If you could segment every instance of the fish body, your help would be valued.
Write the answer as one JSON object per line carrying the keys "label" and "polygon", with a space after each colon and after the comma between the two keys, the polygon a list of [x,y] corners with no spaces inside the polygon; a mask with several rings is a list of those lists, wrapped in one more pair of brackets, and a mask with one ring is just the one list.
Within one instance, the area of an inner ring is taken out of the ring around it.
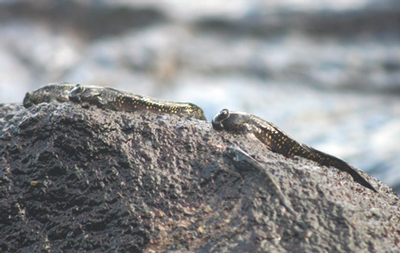
{"label": "fish body", "polygon": [[132,112],[141,110],[145,110],[157,113],[166,113],[180,115],[189,115],[201,120],[207,120],[202,109],[193,103],[177,102],[153,98],[109,87],[91,86],[83,86],[79,84],[61,83],[56,83],[43,86],[31,92],[27,92],[23,101],[24,106],[28,108],[41,103],[46,103],[55,102],[60,103],[71,102],[84,105],[94,105],[101,109],[109,109],[115,111],[121,111]]}
{"label": "fish body", "polygon": [[70,92],[69,99],[75,103],[84,103],[97,106],[102,109],[108,109],[116,111],[125,111],[130,112],[142,110],[151,111],[157,113],[165,113],[181,115],[189,115],[202,120],[207,120],[202,109],[193,103],[177,102],[153,98],[116,89],[109,87],[87,86],[78,86]]}
{"label": "fish body", "polygon": [[218,131],[222,131],[222,130],[233,133],[243,133],[247,132],[251,133],[259,140],[267,146],[270,150],[291,158],[298,156],[314,161],[323,166],[332,166],[351,175],[356,182],[370,189],[375,192],[379,192],[348,163],[338,158],[313,148],[310,146],[296,141],[272,123],[254,115],[240,112],[231,112],[226,109],[224,109],[214,117],[212,121],[213,128]]}

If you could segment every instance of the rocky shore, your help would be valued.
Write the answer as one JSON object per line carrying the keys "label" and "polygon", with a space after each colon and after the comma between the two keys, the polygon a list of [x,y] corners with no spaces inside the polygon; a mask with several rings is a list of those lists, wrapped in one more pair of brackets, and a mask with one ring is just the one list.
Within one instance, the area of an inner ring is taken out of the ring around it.
{"label": "rocky shore", "polygon": [[[64,103],[45,103],[26,109],[21,104],[0,104],[0,248],[2,252],[110,251],[123,252],[153,252],[168,251],[193,252],[398,252],[400,240],[400,204],[390,204],[388,200],[358,184],[348,175],[333,168],[322,167],[306,159],[289,159],[268,150],[258,141],[248,136],[214,132],[209,122],[181,116],[143,112],[118,112]],[[233,144],[249,154],[270,173],[294,212],[289,211],[281,202],[269,181],[247,170],[253,165],[246,161],[240,161],[228,151]],[[398,202],[399,198],[393,190],[378,180],[361,171],[365,178],[392,201]]]}
{"label": "rocky shore", "polygon": [[400,23],[400,3],[391,0],[305,1],[254,1],[236,0],[229,3],[220,0],[183,3],[175,0],[117,1],[59,1],[45,2],[15,0],[0,2],[0,70],[0,103],[22,102],[26,92],[46,84],[65,82],[114,87],[138,94],[175,101],[189,101],[203,108],[208,120],[223,108],[254,114],[274,123],[297,140],[343,159],[387,184],[400,193],[400,109],[400,38],[398,30]]}

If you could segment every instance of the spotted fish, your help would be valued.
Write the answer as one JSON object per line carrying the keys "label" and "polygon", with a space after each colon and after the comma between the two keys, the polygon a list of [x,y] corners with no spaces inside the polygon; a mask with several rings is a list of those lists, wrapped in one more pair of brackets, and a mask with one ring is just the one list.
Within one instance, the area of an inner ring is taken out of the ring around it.
{"label": "spotted fish", "polygon": [[247,132],[251,133],[271,150],[290,158],[297,156],[303,157],[316,162],[323,166],[332,166],[351,175],[356,182],[373,191],[378,193],[379,192],[350,165],[344,161],[338,158],[315,149],[308,145],[300,143],[295,140],[271,123],[261,118],[254,115],[240,112],[231,112],[226,109],[224,109],[213,118],[212,123],[213,128],[217,131],[226,130],[224,131],[235,133],[242,133]]}
{"label": "spotted fish", "polygon": [[108,109],[116,111],[124,111],[131,112],[141,110],[145,110],[160,113],[165,113],[181,115],[189,115],[201,120],[206,120],[203,110],[195,104],[190,103],[167,101],[168,100],[157,99],[120,90],[109,87],[88,86],[86,87],[78,85],[70,92],[69,97],[70,101],[77,103],[84,103],[97,106],[102,109]]}

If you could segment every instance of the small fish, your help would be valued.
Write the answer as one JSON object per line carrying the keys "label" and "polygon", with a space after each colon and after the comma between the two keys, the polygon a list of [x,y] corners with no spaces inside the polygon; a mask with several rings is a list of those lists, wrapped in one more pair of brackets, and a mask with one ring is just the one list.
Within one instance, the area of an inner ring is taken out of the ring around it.
{"label": "small fish", "polygon": [[49,103],[53,102],[62,103],[70,102],[82,104],[94,105],[102,109],[108,109],[116,111],[122,111],[131,112],[141,110],[145,110],[157,113],[166,113],[180,115],[189,115],[201,120],[206,120],[203,110],[195,104],[190,103],[176,102],[153,98],[116,89],[110,87],[90,86],[83,86],[79,84],[61,83],[55,83],[53,84],[45,85],[31,92],[27,92],[23,101],[23,105],[28,108],[41,103]]}
{"label": "small fish", "polygon": [[239,133],[250,132],[259,140],[267,146],[271,150],[290,158],[297,156],[303,157],[316,162],[322,166],[332,166],[351,175],[356,182],[373,191],[378,193],[378,191],[365,179],[349,164],[338,158],[315,149],[308,145],[300,143],[296,141],[273,124],[261,118],[254,115],[241,112],[231,112],[227,109],[223,109],[213,118],[212,123],[213,128],[217,131],[225,130],[225,131],[233,133]]}

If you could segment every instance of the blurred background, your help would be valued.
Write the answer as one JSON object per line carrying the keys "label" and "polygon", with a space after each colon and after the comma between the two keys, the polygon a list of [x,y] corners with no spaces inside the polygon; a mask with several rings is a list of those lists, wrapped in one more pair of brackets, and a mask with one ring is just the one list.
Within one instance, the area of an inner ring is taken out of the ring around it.
{"label": "blurred background", "polygon": [[136,93],[169,100],[193,102],[203,108],[209,121],[221,109],[239,110],[258,115],[275,124],[297,140],[311,145],[318,149],[340,157],[384,182],[400,193],[400,0],[216,0],[193,1],[175,0],[149,0],[127,1],[110,0],[86,1],[0,1],[0,103],[22,102],[25,93],[48,83],[65,82],[115,87]]}

